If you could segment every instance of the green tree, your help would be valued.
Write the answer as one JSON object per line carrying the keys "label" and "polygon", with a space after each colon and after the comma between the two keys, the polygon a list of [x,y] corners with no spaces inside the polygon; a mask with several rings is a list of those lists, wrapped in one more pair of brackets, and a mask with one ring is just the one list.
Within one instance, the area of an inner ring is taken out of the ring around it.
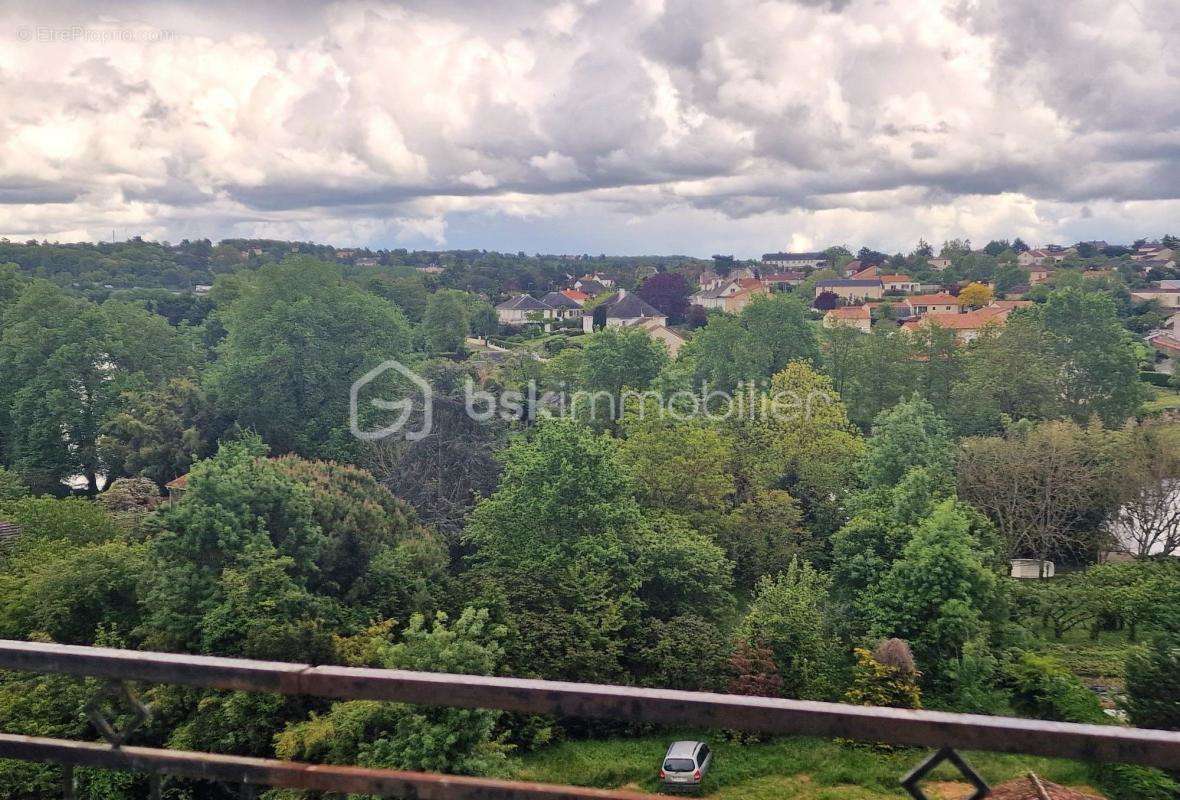
{"label": "green tree", "polygon": [[[503,761],[507,750],[495,731],[500,712],[481,709],[457,709],[368,701],[335,702],[328,712],[291,725],[275,738],[275,749],[280,758],[391,769],[443,772],[454,774],[486,774]],[[377,625],[343,646],[356,655],[351,662],[359,666],[482,675],[495,675],[503,655],[500,643],[505,630],[489,623],[487,611],[468,608],[452,623],[441,613],[429,627],[421,614],[413,615],[397,643],[392,642],[388,625]]]}
{"label": "green tree", "polygon": [[644,391],[669,360],[665,347],[641,329],[612,327],[601,330],[587,339],[583,349],[581,384],[588,392],[606,392],[617,400],[625,388]]}
{"label": "green tree", "polygon": [[637,618],[641,605],[636,593],[642,580],[635,560],[643,527],[629,472],[620,461],[615,441],[568,420],[546,420],[535,426],[530,437],[513,443],[502,454],[504,469],[499,489],[477,505],[470,516],[465,538],[473,549],[469,579],[480,602],[498,610],[509,631],[506,662],[511,674],[578,680],[607,681],[619,679],[626,630]]}
{"label": "green tree", "polygon": [[954,470],[955,450],[948,426],[936,413],[930,403],[917,395],[879,414],[874,421],[872,434],[866,442],[865,451],[859,465],[859,472],[865,483],[872,487],[885,487],[897,485],[911,468],[920,467],[937,476],[951,476]]}
{"label": "green tree", "polygon": [[1138,409],[1143,397],[1143,389],[1137,378],[1138,357],[1131,335],[1119,322],[1114,300],[1106,294],[1073,289],[1063,289],[1050,294],[1046,302],[1031,309],[1030,314],[1045,336],[1059,365],[1061,378],[1060,387],[1066,411],[1075,421],[1086,422],[1095,413],[1109,425],[1120,425]]}
{"label": "green tree", "polygon": [[759,373],[763,376],[775,375],[793,361],[799,360],[818,365],[819,361],[819,348],[814,330],[808,319],[805,305],[793,295],[783,294],[755,296],[742,311],[740,317],[742,323],[751,336],[757,351]]}
{"label": "green tree", "polygon": [[86,477],[90,493],[97,493],[99,475],[105,469],[96,444],[101,428],[114,412],[120,391],[163,380],[169,373],[192,365],[196,358],[195,344],[161,318],[135,305],[109,302],[99,307],[69,296],[47,282],[32,281],[6,311],[4,329],[0,336],[0,435],[8,461],[37,492],[62,493],[61,481],[76,474]]}
{"label": "green tree", "polygon": [[698,383],[707,385],[708,389],[726,392],[733,392],[740,383],[749,383],[761,376],[766,360],[757,342],[738,318],[727,315],[716,314],[710,315],[708,325],[697,332],[690,343],[696,369],[696,379]]}
{"label": "green tree", "polygon": [[[208,371],[205,383],[213,403],[239,427],[257,431],[276,452],[347,460],[356,453],[358,442],[349,433],[349,389],[353,382],[387,359],[404,358],[409,348],[409,330],[404,316],[392,305],[343,282],[336,267],[305,259],[296,259],[263,268],[223,314],[227,337],[218,347],[218,360]],[[371,387],[399,397],[391,372],[386,374]]]}
{"label": "green tree", "polygon": [[20,499],[27,496],[29,492],[28,488],[21,479],[19,475],[0,465],[0,503],[7,501]]}
{"label": "green tree", "polygon": [[670,418],[660,418],[646,415],[644,419],[629,417],[624,422],[626,437],[620,445],[620,458],[634,473],[640,501],[650,507],[686,513],[723,510],[726,501],[735,491],[735,480],[729,469],[732,458],[732,444],[722,429],[703,420],[678,421]]}
{"label": "green tree", "polygon": [[468,310],[462,293],[451,290],[440,290],[430,296],[422,323],[422,330],[428,352],[437,353],[456,353],[462,349],[470,327]]}
{"label": "green tree", "polygon": [[212,410],[204,393],[197,382],[190,378],[178,377],[148,391],[127,391],[120,400],[120,408],[104,425],[98,441],[98,449],[112,476],[145,476],[161,486],[187,472],[195,460],[207,454],[206,432],[211,423]]}
{"label": "green tree", "polygon": [[931,515],[918,526],[912,538],[881,582],[875,601],[878,610],[877,633],[883,637],[899,637],[911,643],[919,666],[927,676],[936,682],[946,674],[948,662],[961,658],[967,643],[986,631],[987,613],[995,607],[996,575],[985,567],[970,528],[970,519],[949,499],[939,504]]}
{"label": "green tree", "polygon": [[872,421],[881,411],[894,405],[913,391],[915,372],[911,338],[895,329],[890,331],[888,326],[876,326],[871,334],[860,338],[852,364],[852,377],[843,396],[846,400],[851,418],[863,428],[868,428]]}
{"label": "green tree", "polygon": [[807,699],[827,699],[837,682],[838,658],[829,626],[828,578],[814,569],[809,563],[795,560],[789,566],[786,572],[774,577],[765,577],[759,581],[753,602],[735,632],[737,641],[751,645],[763,644],[770,649],[779,668],[785,696]]}
{"label": "green tree", "polygon": [[1126,660],[1126,707],[1131,723],[1139,727],[1172,730],[1180,730],[1180,626],[1173,609],[1172,617],[1146,647],[1132,650]]}

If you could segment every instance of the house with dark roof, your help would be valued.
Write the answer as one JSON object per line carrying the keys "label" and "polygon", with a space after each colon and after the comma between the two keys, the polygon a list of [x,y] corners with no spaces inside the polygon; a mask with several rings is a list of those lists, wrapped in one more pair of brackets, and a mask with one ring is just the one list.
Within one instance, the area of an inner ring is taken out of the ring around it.
{"label": "house with dark roof", "polygon": [[519,325],[534,322],[540,322],[548,316],[547,312],[552,310],[549,306],[527,294],[520,294],[496,306],[498,321],[504,325]]}
{"label": "house with dark roof", "polygon": [[[605,314],[605,327],[620,327],[638,325],[653,319],[661,325],[666,326],[668,317],[635,294],[621,290],[599,304]],[[583,331],[592,333],[595,314],[587,314],[583,319]]]}
{"label": "house with dark roof", "polygon": [[571,287],[588,295],[595,296],[607,292],[611,288],[601,281],[594,277],[585,276],[574,281]]}
{"label": "house with dark roof", "polygon": [[552,309],[551,318],[558,319],[581,318],[584,313],[583,306],[565,293],[556,291],[547,293],[540,301]]}
{"label": "house with dark roof", "polygon": [[849,279],[829,279],[818,281],[815,285],[815,296],[817,297],[825,292],[831,292],[848,302],[863,301],[869,299],[882,299],[884,288],[882,282],[878,279]]}

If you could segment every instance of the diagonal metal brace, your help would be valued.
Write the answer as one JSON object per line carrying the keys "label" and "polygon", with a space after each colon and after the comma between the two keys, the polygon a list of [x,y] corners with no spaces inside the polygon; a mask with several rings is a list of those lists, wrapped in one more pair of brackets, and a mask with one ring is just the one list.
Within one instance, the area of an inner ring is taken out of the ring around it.
{"label": "diagonal metal brace", "polygon": [[[114,747],[118,748],[124,744],[134,732],[151,719],[151,706],[145,705],[124,681],[109,681],[85,707],[85,713],[102,737]],[[102,706],[105,700],[120,702],[132,712],[132,718],[123,729],[116,729],[111,721],[104,714]]]}
{"label": "diagonal metal brace", "polygon": [[990,788],[980,775],[952,748],[944,747],[928,757],[902,779],[901,786],[916,800],[930,800],[918,785],[924,778],[944,761],[950,761],[969,782],[977,789],[967,800],[981,800],[990,794]]}

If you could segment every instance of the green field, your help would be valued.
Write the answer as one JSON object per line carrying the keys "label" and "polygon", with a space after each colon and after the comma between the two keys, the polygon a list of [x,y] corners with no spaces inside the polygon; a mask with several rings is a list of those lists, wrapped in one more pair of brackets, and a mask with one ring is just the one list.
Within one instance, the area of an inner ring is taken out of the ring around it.
{"label": "green field", "polygon": [[[510,759],[509,774],[518,779],[603,788],[624,788],[647,792],[657,791],[656,773],[667,744],[678,739],[706,739],[714,749],[714,766],[706,778],[704,796],[729,800],[871,800],[909,797],[898,785],[900,778],[924,758],[928,751],[907,748],[884,751],[865,746],[840,744],[810,737],[784,738],[753,744],[730,743],[718,732],[710,733],[678,731],[660,735],[563,743]],[[968,753],[964,755],[992,786],[1032,770],[1050,781],[1081,789],[1089,785],[1089,772],[1084,764],[1062,760],[984,753]],[[969,785],[958,779],[953,767],[940,767],[924,786],[931,799],[953,800],[968,796]]]}

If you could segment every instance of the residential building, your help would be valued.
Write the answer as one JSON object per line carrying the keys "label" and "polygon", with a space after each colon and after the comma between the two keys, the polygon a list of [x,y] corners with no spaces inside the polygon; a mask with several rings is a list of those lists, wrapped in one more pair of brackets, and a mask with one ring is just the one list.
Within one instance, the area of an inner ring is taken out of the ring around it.
{"label": "residential building", "polygon": [[769,294],[768,289],[757,279],[745,279],[737,283],[739,288],[722,298],[722,308],[726,313],[739,314],[754,297]]}
{"label": "residential building", "polygon": [[551,317],[553,309],[544,303],[526,294],[520,294],[496,306],[497,315],[499,323],[505,325],[520,325],[528,323],[539,322]]}
{"label": "residential building", "polygon": [[965,313],[931,313],[902,324],[903,329],[911,332],[919,330],[923,326],[936,325],[954,332],[956,339],[962,342],[969,342],[975,339],[989,326],[1003,326],[1011,310],[993,306],[989,306]]}
{"label": "residential building", "polygon": [[1029,250],[1021,253],[1017,256],[1017,263],[1023,267],[1037,266],[1062,261],[1069,255],[1070,251],[1059,247],[1047,246],[1046,248]]}
{"label": "residential building", "polygon": [[920,284],[908,275],[902,274],[885,274],[876,276],[882,282],[885,292],[905,293],[916,292]]}
{"label": "residential building", "polygon": [[839,271],[842,277],[851,277],[862,269],[862,264],[860,260],[855,260],[847,262]]}
{"label": "residential building", "polygon": [[[606,327],[617,327],[637,325],[653,320],[666,327],[668,317],[635,294],[621,290],[600,304],[604,310]],[[592,333],[594,314],[586,314],[583,318],[583,331]]]}
{"label": "residential building", "polygon": [[936,271],[941,271],[950,267],[952,263],[950,258],[929,258],[927,261],[927,265],[932,269]]}
{"label": "residential building", "polygon": [[561,292],[580,306],[583,306],[592,296],[588,294],[574,289],[566,289]]}
{"label": "residential building", "polygon": [[1163,310],[1169,312],[1180,311],[1180,280],[1164,280],[1158,282],[1153,286],[1131,291],[1131,297],[1135,300],[1142,301],[1155,300]]}
{"label": "residential building", "polygon": [[582,305],[562,292],[549,292],[540,301],[550,308],[549,317],[553,319],[559,319],[582,318],[584,311]]}
{"label": "residential building", "polygon": [[[877,265],[870,265],[854,272],[849,275],[850,278],[856,280],[864,280],[879,278],[879,270]],[[859,260],[857,263],[859,266]]]}
{"label": "residential building", "polygon": [[1033,265],[1028,268],[1030,285],[1036,285],[1044,283],[1053,272],[1051,268],[1045,265]]}
{"label": "residential building", "polygon": [[822,323],[825,328],[833,328],[843,326],[856,328],[866,333],[871,332],[871,311],[869,305],[851,306],[839,307],[828,311],[825,315]]}
{"label": "residential building", "polygon": [[806,277],[804,273],[796,271],[787,271],[789,272],[772,273],[764,274],[761,278],[762,283],[770,292],[783,291],[789,288],[801,284]]}
{"label": "residential building", "polygon": [[798,253],[784,252],[762,254],[762,263],[774,267],[788,269],[814,269],[827,266],[829,262],[828,256],[822,252],[802,252]]}
{"label": "residential building", "polygon": [[658,318],[649,318],[641,321],[637,326],[647,331],[651,337],[664,343],[670,355],[675,358],[687,340],[685,337],[658,321]]}
{"label": "residential building", "polygon": [[931,313],[949,314],[959,312],[958,298],[948,293],[938,293],[936,294],[924,294],[907,297],[902,301],[908,310],[907,316],[916,316]]}
{"label": "residential building", "polygon": [[[748,302],[750,294],[766,294],[766,289],[759,279],[751,277],[727,278],[715,283],[712,288],[702,290],[690,296],[690,302],[710,310],[726,311],[730,313],[736,313]],[[732,296],[745,292],[744,299],[730,300]],[[737,311],[732,310],[736,307]]]}
{"label": "residential building", "polygon": [[1139,261],[1150,260],[1170,260],[1176,255],[1176,251],[1172,248],[1156,243],[1154,244],[1144,244],[1139,246],[1129,257],[1133,260]]}
{"label": "residential building", "polygon": [[825,292],[832,292],[847,302],[854,302],[872,299],[881,299],[883,295],[883,286],[880,280],[874,279],[830,279],[818,281],[815,286],[815,297]]}
{"label": "residential building", "polygon": [[574,281],[572,288],[582,292],[593,297],[604,293],[609,290],[607,286],[597,279],[590,277],[583,277]]}

